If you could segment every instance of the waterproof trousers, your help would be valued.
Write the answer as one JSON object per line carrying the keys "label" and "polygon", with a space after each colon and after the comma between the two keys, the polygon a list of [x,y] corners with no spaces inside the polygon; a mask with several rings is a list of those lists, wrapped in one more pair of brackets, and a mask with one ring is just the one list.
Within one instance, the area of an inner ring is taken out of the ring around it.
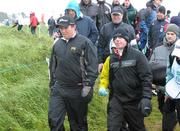
{"label": "waterproof trousers", "polygon": [[174,131],[174,129],[177,123],[178,120],[180,124],[180,99],[175,100],[169,99],[165,102],[164,103],[164,99],[165,95],[161,92],[159,90],[158,95],[158,99],[159,109],[162,114],[162,131]]}
{"label": "waterproof trousers", "polygon": [[[88,103],[86,102],[84,102],[84,100],[77,97],[77,98],[66,97],[66,94],[66,93],[59,88],[55,86],[52,90],[50,95],[49,106],[48,116],[49,126],[51,130],[52,131],[65,131],[64,126],[64,122],[66,114],[67,114],[69,123],[70,123],[70,130],[73,131],[88,131],[87,116],[88,107]],[[73,94],[68,94],[67,96],[73,96]],[[70,91],[70,93],[74,93],[72,92]],[[63,91],[63,95],[62,93]]]}
{"label": "waterproof trousers", "polygon": [[144,120],[143,114],[142,114],[138,108],[139,101],[131,103],[122,103],[116,96],[112,96],[109,100],[108,107],[108,116],[107,121],[108,127],[108,131],[121,131],[123,127],[123,123],[125,120],[128,124],[128,127],[130,131],[145,131]]}

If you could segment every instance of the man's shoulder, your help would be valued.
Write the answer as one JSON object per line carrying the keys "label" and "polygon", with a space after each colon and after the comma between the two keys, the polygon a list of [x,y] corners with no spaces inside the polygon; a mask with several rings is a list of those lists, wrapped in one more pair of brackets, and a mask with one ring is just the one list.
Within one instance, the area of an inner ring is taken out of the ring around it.
{"label": "man's shoulder", "polygon": [[88,43],[92,41],[90,40],[85,36],[81,34],[78,33],[76,36],[76,39],[79,41],[84,42],[88,42]]}
{"label": "man's shoulder", "polygon": [[[76,21],[78,22],[78,21],[82,23],[87,24],[89,24],[94,22],[92,18],[88,16],[84,15],[82,15],[84,16],[80,18]],[[89,25],[87,25],[87,26],[88,26]]]}

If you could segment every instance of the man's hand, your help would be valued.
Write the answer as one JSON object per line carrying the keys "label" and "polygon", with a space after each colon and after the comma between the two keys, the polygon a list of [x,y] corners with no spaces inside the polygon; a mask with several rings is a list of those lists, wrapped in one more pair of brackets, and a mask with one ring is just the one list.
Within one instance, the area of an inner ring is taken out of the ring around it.
{"label": "man's hand", "polygon": [[98,94],[101,96],[107,96],[108,95],[108,91],[103,87],[99,88]]}
{"label": "man's hand", "polygon": [[151,100],[148,98],[142,98],[138,106],[138,107],[141,111],[144,116],[145,117],[149,116],[152,110]]}
{"label": "man's hand", "polygon": [[81,95],[82,97],[86,97],[89,93],[92,87],[90,86],[84,86],[82,90],[81,91]]}

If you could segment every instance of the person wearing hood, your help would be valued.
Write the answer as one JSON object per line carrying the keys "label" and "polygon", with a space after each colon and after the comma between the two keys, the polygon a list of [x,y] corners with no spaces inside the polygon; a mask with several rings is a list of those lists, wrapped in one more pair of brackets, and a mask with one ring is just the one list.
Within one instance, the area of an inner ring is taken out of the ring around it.
{"label": "person wearing hood", "polygon": [[[165,36],[163,40],[163,45],[159,46],[155,48],[151,57],[150,62],[152,68],[153,78],[153,84],[155,84],[155,86],[157,93],[159,109],[163,116],[162,125],[162,131],[173,131],[173,128],[176,123],[176,120],[174,119],[175,113],[174,111],[170,111],[164,102],[165,93],[166,75],[166,70],[168,63],[169,59],[169,55],[171,54],[174,49],[176,41],[179,39],[178,36],[180,32],[180,31],[177,25],[173,24],[169,24],[167,28]],[[170,102],[172,101],[168,100],[169,103],[172,103]]]}
{"label": "person wearing hood", "polygon": [[93,44],[96,45],[96,40],[97,42],[98,36],[99,34],[96,26],[95,23],[90,17],[86,16],[85,16],[81,13],[79,3],[76,2],[78,1],[73,0],[69,2],[65,10],[65,15],[68,15],[74,19],[75,19],[76,27],[77,31],[82,35],[83,35],[92,41]]}
{"label": "person wearing hood", "polygon": [[33,11],[30,15],[30,23],[29,27],[31,28],[31,32],[33,35],[36,34],[36,29],[39,23],[37,17],[36,17],[34,12]]}
{"label": "person wearing hood", "polygon": [[108,117],[107,120],[107,127],[108,131],[121,131],[123,127],[123,123],[125,120],[128,124],[129,131],[145,131],[144,121],[144,117],[150,116],[151,110],[151,91],[152,83],[151,85],[152,76],[149,64],[145,56],[139,51],[130,46],[129,43],[130,38],[129,35],[129,30],[125,29],[115,31],[113,36],[111,45],[112,53],[107,57],[101,72],[100,77],[99,88],[98,92],[100,96],[107,96],[109,91],[109,98],[107,110]]}
{"label": "person wearing hood", "polygon": [[130,41],[134,39],[135,37],[135,33],[134,28],[130,25],[126,23],[125,24],[122,20],[123,16],[123,10],[118,6],[114,6],[116,7],[112,8],[111,13],[112,22],[110,22],[104,25],[101,29],[99,38],[98,43],[98,58],[99,64],[98,71],[100,72],[102,68],[103,64],[105,61],[105,60],[109,54],[110,53],[109,46],[110,41],[112,38],[114,31],[119,30],[125,29],[129,30],[129,35]]}

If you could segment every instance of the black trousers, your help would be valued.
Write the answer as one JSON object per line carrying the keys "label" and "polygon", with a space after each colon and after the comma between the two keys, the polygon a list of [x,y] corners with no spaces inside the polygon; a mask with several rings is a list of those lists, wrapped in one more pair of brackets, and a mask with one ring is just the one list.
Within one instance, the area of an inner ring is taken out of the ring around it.
{"label": "black trousers", "polygon": [[24,25],[18,25],[17,29],[18,31],[22,30],[23,26]]}
{"label": "black trousers", "polygon": [[32,26],[31,27],[31,32],[33,35],[36,34],[36,28],[38,27],[34,26],[36,27]]}
{"label": "black trousers", "polygon": [[108,131],[121,131],[123,127],[123,123],[125,120],[128,124],[128,127],[130,131],[145,131],[144,120],[143,114],[142,114],[138,108],[138,103],[140,102],[128,103],[121,103],[121,102],[117,97],[113,96],[109,99],[108,108],[108,117],[107,119]]}
{"label": "black trousers", "polygon": [[164,99],[165,95],[159,91],[158,94],[158,99],[159,109],[162,114],[162,131],[173,131],[177,123],[177,119],[178,120],[180,124],[180,99],[175,100],[169,99],[165,102],[164,103]]}
{"label": "black trousers", "polygon": [[[87,116],[88,106],[88,102],[87,102],[80,98],[82,97],[70,98],[72,97],[66,97],[66,94],[65,92],[56,86],[52,89],[50,96],[49,105],[48,117],[49,125],[51,131],[65,131],[63,124],[65,119],[66,113],[67,113],[68,118],[70,125],[70,130],[73,131],[88,131]],[[67,96],[71,96],[71,94],[67,95]],[[76,91],[77,92],[73,94],[75,94],[78,92]],[[77,95],[78,97],[78,94]]]}

